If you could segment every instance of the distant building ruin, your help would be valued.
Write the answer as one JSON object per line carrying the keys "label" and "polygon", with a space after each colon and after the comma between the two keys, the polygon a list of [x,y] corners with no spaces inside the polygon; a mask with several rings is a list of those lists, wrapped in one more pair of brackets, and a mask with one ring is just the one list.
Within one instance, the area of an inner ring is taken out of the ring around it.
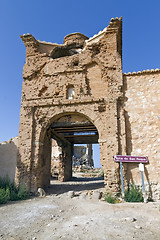
{"label": "distant building ruin", "polygon": [[[160,109],[159,105],[160,97],[160,69],[129,73],[122,74],[122,18],[115,18],[110,21],[109,26],[92,37],[89,38],[80,33],[75,33],[65,36],[63,44],[56,44],[44,42],[37,40],[30,34],[22,35],[21,37],[26,47],[26,62],[23,69],[23,80],[19,135],[19,156],[17,164],[16,182],[26,182],[30,191],[35,192],[38,187],[47,187],[50,183],[51,159],[51,142],[52,138],[56,140],[58,145],[61,149],[61,166],[60,177],[61,181],[66,181],[72,177],[72,166],[73,144],[88,144],[99,143],[100,151],[100,161],[104,171],[104,180],[106,189],[116,194],[120,191],[120,181],[119,164],[113,161],[113,155],[133,155],[148,156],[149,162],[145,167],[144,173],[146,189],[155,198],[160,198],[160,153],[159,149],[160,137],[159,133],[160,125]],[[127,163],[122,166],[124,166],[124,172],[125,184],[133,181],[137,184],[141,184],[141,179],[137,163]]]}
{"label": "distant building ruin", "polygon": [[74,151],[72,159],[73,167],[79,167],[89,169],[94,167],[93,156],[92,144],[88,144],[85,146],[74,146]]}
{"label": "distant building ruin", "polygon": [[[79,170],[83,168],[84,169],[92,169],[94,166],[93,157],[92,144],[88,144],[85,146],[75,146],[73,147],[72,166],[74,168],[78,168]],[[54,177],[58,177],[59,175],[60,170],[59,161],[60,155],[62,154],[62,150],[59,147],[56,141],[57,140],[52,140],[51,159],[51,175]]]}

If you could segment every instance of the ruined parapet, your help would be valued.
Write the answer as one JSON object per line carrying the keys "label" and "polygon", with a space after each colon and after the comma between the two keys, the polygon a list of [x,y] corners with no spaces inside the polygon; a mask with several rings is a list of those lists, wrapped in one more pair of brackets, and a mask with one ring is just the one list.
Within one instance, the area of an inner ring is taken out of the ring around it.
{"label": "ruined parapet", "polygon": [[[106,35],[104,34],[109,34],[115,32],[117,36],[117,50],[120,54],[122,58],[122,17],[118,18],[117,16],[116,18],[112,18],[108,26],[104,28],[104,29],[100,31],[92,37],[91,37],[87,40],[85,41],[86,45],[85,49],[88,45],[97,44],[100,40],[101,39]],[[108,48],[109,46],[110,42],[109,44],[108,42]],[[113,46],[114,45],[110,46],[113,47]]]}
{"label": "ruined parapet", "polygon": [[73,44],[77,45],[76,44],[80,47],[84,47],[83,46],[85,42],[86,39],[87,41],[88,37],[80,33],[73,33],[71,34],[70,34],[66,36],[65,36],[64,40],[64,44],[67,45]]}
{"label": "ruined parapet", "polygon": [[30,34],[28,32],[27,34],[21,35],[20,36],[26,48],[26,57],[32,56],[36,54],[38,51],[38,44],[37,40]]}

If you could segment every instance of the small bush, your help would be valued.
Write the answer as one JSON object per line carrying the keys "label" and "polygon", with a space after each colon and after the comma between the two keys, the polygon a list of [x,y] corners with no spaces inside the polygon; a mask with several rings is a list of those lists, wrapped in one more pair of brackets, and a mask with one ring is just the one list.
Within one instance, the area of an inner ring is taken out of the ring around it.
{"label": "small bush", "polygon": [[128,202],[142,202],[144,201],[142,192],[138,186],[136,186],[133,182],[132,184],[128,186],[128,188],[125,192],[125,201]]}
{"label": "small bush", "polygon": [[14,189],[10,189],[10,199],[11,201],[15,201],[19,200],[18,197],[18,191],[15,187]]}
{"label": "small bush", "polygon": [[109,203],[113,204],[117,203],[117,198],[110,193],[106,193],[104,197],[105,201]]}
{"label": "small bush", "polygon": [[26,185],[20,185],[18,192],[18,199],[20,200],[24,200],[28,198],[29,198],[29,193],[27,188]]}
{"label": "small bush", "polygon": [[88,173],[88,170],[86,169],[81,168],[80,171],[82,173]]}
{"label": "small bush", "polygon": [[9,194],[7,189],[7,192],[4,188],[0,188],[0,204],[2,204],[6,203],[9,199]]}
{"label": "small bush", "polygon": [[23,200],[29,198],[29,192],[26,186],[27,185],[21,185],[20,187],[16,187],[14,183],[12,183],[8,177],[4,177],[6,178],[0,178],[0,204],[3,204],[9,201]]}

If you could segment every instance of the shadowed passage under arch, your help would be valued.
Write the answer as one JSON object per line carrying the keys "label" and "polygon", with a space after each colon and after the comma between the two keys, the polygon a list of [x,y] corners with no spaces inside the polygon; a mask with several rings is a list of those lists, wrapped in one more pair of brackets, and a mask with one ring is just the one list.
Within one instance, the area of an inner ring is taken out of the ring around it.
{"label": "shadowed passage under arch", "polygon": [[98,143],[99,136],[98,131],[94,124],[84,115],[79,113],[65,113],[57,116],[51,123],[46,132],[44,139],[42,158],[41,160],[43,163],[43,168],[41,182],[41,186],[49,186],[49,181],[51,169],[51,154],[49,150],[51,149],[51,139],[56,140],[59,148],[59,154],[58,158],[59,164],[59,171],[58,180],[62,182],[70,180],[72,177],[72,158],[74,151],[74,144],[89,144]]}
{"label": "shadowed passage under arch", "polygon": [[68,141],[72,144],[81,144],[98,143],[98,137],[99,139],[98,132],[98,131],[94,124],[83,115],[81,114],[76,113],[73,113],[69,114],[65,114],[61,117],[59,118],[50,125],[51,137],[53,138],[57,137],[60,139],[62,138]]}

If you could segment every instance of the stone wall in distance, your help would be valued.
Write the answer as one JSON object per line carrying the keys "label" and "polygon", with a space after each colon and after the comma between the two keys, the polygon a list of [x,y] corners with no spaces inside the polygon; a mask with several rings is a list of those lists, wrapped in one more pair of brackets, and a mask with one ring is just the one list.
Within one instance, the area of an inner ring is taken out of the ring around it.
{"label": "stone wall in distance", "polygon": [[2,177],[8,176],[12,182],[13,181],[15,180],[15,174],[17,162],[18,144],[18,137],[14,137],[16,138],[13,138],[8,141],[7,141],[0,143],[0,177],[4,178]]}

